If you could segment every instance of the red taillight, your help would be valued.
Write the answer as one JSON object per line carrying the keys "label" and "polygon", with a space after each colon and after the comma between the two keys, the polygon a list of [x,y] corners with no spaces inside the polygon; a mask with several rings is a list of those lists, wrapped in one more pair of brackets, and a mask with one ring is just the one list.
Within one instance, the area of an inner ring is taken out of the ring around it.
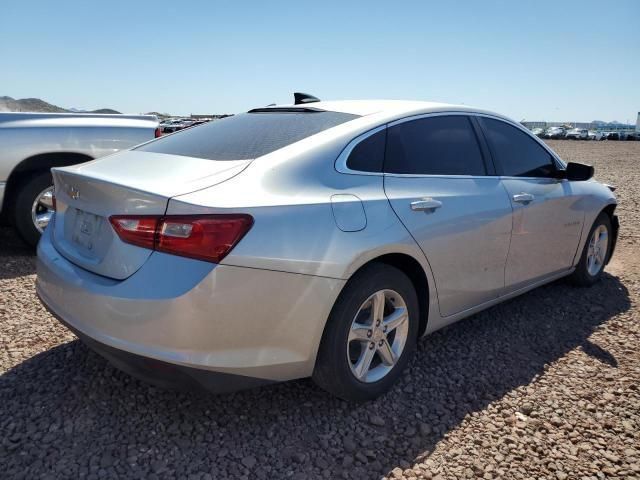
{"label": "red taillight", "polygon": [[181,216],[171,216],[163,218],[159,225],[156,249],[159,251],[218,263],[222,260],[247,232],[253,224],[253,217],[243,214],[229,215],[212,215],[199,217]]}
{"label": "red taillight", "polygon": [[160,217],[154,216],[111,216],[110,221],[119,237],[125,242],[145,248],[153,249],[155,244],[155,238],[157,227]]}
{"label": "red taillight", "polygon": [[158,138],[162,136],[163,135],[162,130],[162,129],[158,127],[158,128],[155,129],[155,134],[154,132],[155,138]]}
{"label": "red taillight", "polygon": [[248,231],[253,224],[253,219],[250,215],[242,214],[220,214],[214,215],[180,216],[111,216],[110,220],[120,238],[125,242],[166,253],[218,263],[223,259]]}

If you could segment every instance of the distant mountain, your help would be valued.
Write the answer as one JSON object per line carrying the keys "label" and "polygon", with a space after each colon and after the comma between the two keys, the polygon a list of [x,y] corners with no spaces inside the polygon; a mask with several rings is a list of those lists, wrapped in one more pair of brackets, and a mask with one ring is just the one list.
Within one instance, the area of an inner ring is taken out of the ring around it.
{"label": "distant mountain", "polygon": [[86,113],[106,114],[121,114],[121,112],[112,109],[106,108],[101,109],[93,110]]}
{"label": "distant mountain", "polygon": [[54,105],[48,103],[40,99],[36,98],[15,99],[8,96],[0,96],[0,112],[30,112],[53,113],[89,113],[118,114],[122,113],[112,109],[99,109],[90,111],[80,110],[75,108],[67,109]]}
{"label": "distant mountain", "polygon": [[163,113],[157,112],[153,111],[155,112],[148,112],[144,114],[147,115],[154,115],[158,117],[171,117],[171,114],[167,113]]}
{"label": "distant mountain", "polygon": [[73,107],[68,109],[69,112],[76,113],[85,113],[106,114],[120,114],[122,113],[115,110],[107,108],[92,110],[73,108]]}
{"label": "distant mountain", "polygon": [[0,112],[35,112],[58,113],[63,113],[69,110],[48,103],[40,99],[34,98],[16,99],[6,96],[0,96]]}

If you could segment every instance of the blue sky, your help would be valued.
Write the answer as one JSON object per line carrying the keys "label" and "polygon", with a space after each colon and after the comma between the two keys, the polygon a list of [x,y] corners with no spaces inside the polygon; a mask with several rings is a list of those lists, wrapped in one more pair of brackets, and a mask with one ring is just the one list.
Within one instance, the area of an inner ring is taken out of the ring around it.
{"label": "blue sky", "polygon": [[634,122],[640,107],[640,0],[592,1],[587,0],[533,1],[338,1],[165,1],[3,0],[0,12],[0,94],[19,98],[36,96],[63,107],[95,108],[110,107],[132,114],[154,110],[178,114],[201,113],[232,113],[267,104],[291,102],[293,91],[309,92],[324,99],[363,98],[404,98],[469,104],[495,110],[515,118],[573,121],[613,120]]}

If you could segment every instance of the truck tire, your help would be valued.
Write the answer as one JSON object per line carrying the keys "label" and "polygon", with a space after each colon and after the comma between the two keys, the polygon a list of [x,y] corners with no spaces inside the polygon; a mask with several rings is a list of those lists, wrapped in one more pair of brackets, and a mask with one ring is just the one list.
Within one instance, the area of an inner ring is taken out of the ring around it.
{"label": "truck tire", "polygon": [[[42,231],[46,227],[45,222],[47,215],[53,212],[53,206],[51,202],[51,196],[45,193],[49,191],[52,192],[53,186],[53,182],[51,174],[48,170],[44,172],[35,172],[31,175],[19,185],[15,199],[13,210],[13,223],[17,231],[26,243],[35,248],[40,238]],[[40,220],[39,225],[36,224],[36,217]]]}

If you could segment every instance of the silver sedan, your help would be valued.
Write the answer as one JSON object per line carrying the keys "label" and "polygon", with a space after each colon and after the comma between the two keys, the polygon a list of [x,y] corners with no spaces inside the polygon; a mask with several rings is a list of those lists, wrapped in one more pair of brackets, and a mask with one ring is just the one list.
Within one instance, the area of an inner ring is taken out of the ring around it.
{"label": "silver sedan", "polygon": [[53,169],[57,213],[39,243],[37,291],[44,304],[79,337],[121,369],[160,385],[201,386],[218,392],[311,376],[319,386],[347,400],[369,400],[388,390],[407,365],[419,337],[564,275],[581,287],[596,283],[613,252],[618,230],[613,189],[592,179],[593,167],[574,163],[565,164],[551,149],[516,122],[494,113],[464,106],[404,101],[319,101],[306,97],[291,105],[261,108],[174,134],[86,164]]}

